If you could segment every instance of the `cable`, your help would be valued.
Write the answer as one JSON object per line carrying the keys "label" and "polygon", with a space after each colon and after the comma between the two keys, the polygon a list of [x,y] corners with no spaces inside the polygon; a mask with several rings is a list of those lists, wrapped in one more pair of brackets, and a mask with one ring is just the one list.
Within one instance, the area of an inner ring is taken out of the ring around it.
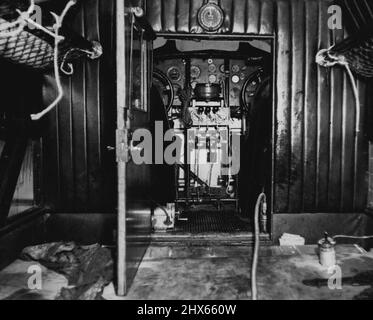
{"label": "cable", "polygon": [[255,241],[253,257],[251,273],[251,282],[252,296],[252,300],[257,300],[257,270],[260,240],[259,214],[260,208],[261,203],[263,203],[263,208],[266,212],[266,196],[264,192],[262,192],[259,196],[257,200],[255,208],[254,223]]}

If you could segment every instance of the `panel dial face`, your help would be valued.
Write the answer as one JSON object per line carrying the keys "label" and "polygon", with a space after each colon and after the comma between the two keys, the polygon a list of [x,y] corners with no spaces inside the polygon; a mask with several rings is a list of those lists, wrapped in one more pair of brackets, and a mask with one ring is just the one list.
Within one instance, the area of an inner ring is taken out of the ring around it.
{"label": "panel dial face", "polygon": [[199,10],[198,15],[198,20],[201,27],[209,32],[213,32],[218,30],[222,25],[224,21],[224,13],[222,9],[218,6],[214,4],[206,4]]}
{"label": "panel dial face", "polygon": [[173,81],[179,81],[181,78],[181,73],[179,69],[180,68],[174,67],[172,67],[168,69],[167,74],[169,78]]}

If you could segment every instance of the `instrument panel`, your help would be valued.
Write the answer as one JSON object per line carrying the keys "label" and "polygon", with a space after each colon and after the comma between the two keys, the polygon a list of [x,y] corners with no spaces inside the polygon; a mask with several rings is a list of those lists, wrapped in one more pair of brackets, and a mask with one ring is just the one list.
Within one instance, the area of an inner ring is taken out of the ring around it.
{"label": "instrument panel", "polygon": [[[188,61],[185,59],[172,59],[158,60],[155,67],[166,75],[172,83],[175,93],[173,105],[176,108],[181,106],[181,102],[179,98],[179,94],[181,89],[185,88],[188,77],[191,86],[193,90],[200,84],[221,85],[221,98],[225,100],[225,105],[236,109],[242,107],[242,91],[246,81],[261,68],[259,64],[253,63],[251,59],[232,59],[216,58],[212,57],[208,58],[203,58],[191,57]],[[253,79],[245,88],[246,102],[254,98],[261,81]],[[186,77],[188,68],[190,76]]]}

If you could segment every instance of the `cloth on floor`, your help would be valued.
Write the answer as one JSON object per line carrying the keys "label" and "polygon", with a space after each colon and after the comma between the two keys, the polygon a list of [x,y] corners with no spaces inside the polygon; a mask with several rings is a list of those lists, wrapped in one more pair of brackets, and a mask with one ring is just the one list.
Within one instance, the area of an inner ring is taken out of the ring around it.
{"label": "cloth on floor", "polygon": [[87,246],[80,246],[72,242],[57,242],[28,247],[22,251],[20,258],[26,261],[35,261],[48,268],[67,277],[70,286],[61,290],[58,300],[94,300],[101,299],[104,287],[110,283],[113,279],[113,269],[114,267],[112,255],[109,249],[105,248],[98,244]]}

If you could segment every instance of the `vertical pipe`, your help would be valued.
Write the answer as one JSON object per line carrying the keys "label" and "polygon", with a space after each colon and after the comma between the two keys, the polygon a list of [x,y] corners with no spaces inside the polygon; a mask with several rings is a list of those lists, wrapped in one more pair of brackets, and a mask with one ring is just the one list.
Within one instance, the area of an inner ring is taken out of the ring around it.
{"label": "vertical pipe", "polygon": [[[124,0],[116,0],[116,55],[117,95],[117,132],[126,130],[125,117],[125,106],[127,90],[126,85],[126,63],[125,24],[125,9]],[[122,160],[118,159],[117,170],[118,168],[118,221],[117,268],[117,294],[120,296],[124,296],[127,290],[126,267],[126,162]]]}
{"label": "vertical pipe", "polygon": [[[186,202],[188,206],[190,199],[190,172],[191,168],[189,163],[188,161],[190,154],[189,156],[189,151],[188,142],[189,144],[188,135],[188,128],[185,128],[185,132],[184,153],[184,161],[185,167],[184,174],[185,172]],[[191,61],[188,57],[188,59],[186,59],[186,64],[185,85],[185,89],[188,89],[191,85],[191,78],[190,74],[191,66]]]}

